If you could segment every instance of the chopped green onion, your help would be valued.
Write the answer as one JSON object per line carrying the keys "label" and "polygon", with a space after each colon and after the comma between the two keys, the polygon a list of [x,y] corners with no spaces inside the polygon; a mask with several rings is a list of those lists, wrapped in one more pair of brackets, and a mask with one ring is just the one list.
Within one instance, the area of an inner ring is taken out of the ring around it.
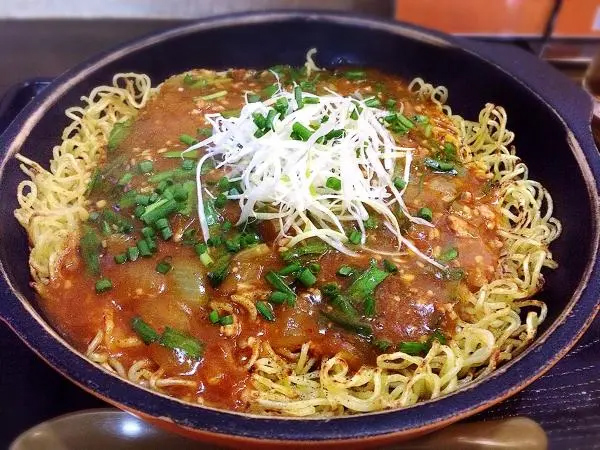
{"label": "chopped green onion", "polygon": [[149,249],[151,253],[155,253],[158,249],[156,243],[152,237],[147,237],[144,239],[147,244]]}
{"label": "chopped green onion", "polygon": [[209,317],[209,321],[213,324],[215,324],[219,322],[219,315],[217,311],[216,310],[212,310],[209,314],[208,319]]}
{"label": "chopped green onion", "polygon": [[300,263],[296,261],[290,264],[282,269],[278,271],[279,275],[286,276],[284,275],[289,275],[302,269],[302,267]]}
{"label": "chopped green onion", "polygon": [[284,261],[289,262],[306,255],[312,255],[316,254],[321,255],[325,253],[329,250],[329,246],[323,242],[319,241],[314,243],[301,246],[297,246],[293,248],[282,253],[281,255]]}
{"label": "chopped green onion", "polygon": [[163,153],[161,156],[167,158],[183,158],[196,159],[199,153],[195,150],[189,151],[182,150],[184,151],[171,151]]}
{"label": "chopped green onion", "polygon": [[341,292],[340,286],[336,283],[326,283],[320,287],[321,292],[324,296],[329,297],[333,297],[340,294]]}
{"label": "chopped green onion", "polygon": [[398,349],[401,352],[411,355],[419,355],[425,353],[429,350],[430,346],[427,342],[406,341],[408,342],[403,342],[399,344]]}
{"label": "chopped green onion", "polygon": [[312,273],[316,274],[320,272],[321,270],[321,265],[318,263],[312,263],[310,264],[309,264],[308,268]]}
{"label": "chopped green onion", "polygon": [[272,109],[268,111],[265,121],[265,130],[274,130],[274,127],[273,122],[276,117],[278,113],[273,109]]}
{"label": "chopped green onion", "polygon": [[395,109],[397,102],[395,99],[391,99],[391,98],[386,100],[386,107],[391,110]]}
{"label": "chopped green onion", "polygon": [[256,94],[248,94],[247,97],[247,102],[250,103],[255,103],[260,101],[260,96]]}
{"label": "chopped green onion", "polygon": [[194,161],[190,159],[184,159],[181,163],[181,168],[184,170],[192,170],[194,169],[196,165],[195,161]]}
{"label": "chopped green onion", "polygon": [[102,293],[106,292],[111,289],[112,289],[113,286],[111,280],[110,280],[106,278],[102,278],[97,281],[96,280],[95,287],[96,293]]}
{"label": "chopped green onion", "polygon": [[122,175],[122,176],[118,181],[118,185],[120,186],[124,186],[131,182],[131,181],[133,178],[133,174],[126,172],[126,173]]}
{"label": "chopped green onion", "polygon": [[254,112],[252,115],[254,124],[260,129],[264,129],[266,126],[266,117],[262,114],[258,112]]}
{"label": "chopped green onion", "polygon": [[149,227],[146,226],[141,229],[141,233],[143,236],[147,238],[150,237],[150,238],[154,236],[155,234],[155,232],[153,228]]}
{"label": "chopped green onion", "polygon": [[120,264],[122,264],[126,262],[127,260],[127,255],[124,253],[116,255],[115,254],[114,259],[115,263]]}
{"label": "chopped green onion", "polygon": [[199,255],[200,260],[202,264],[206,267],[210,267],[214,262],[214,261],[211,257],[208,252],[204,252]]}
{"label": "chopped green onion", "polygon": [[143,194],[136,194],[135,199],[135,204],[139,205],[146,206],[150,203],[150,196]]}
{"label": "chopped green onion", "polygon": [[280,117],[284,117],[288,109],[288,101],[286,98],[282,97],[275,102],[274,108],[280,115]]}
{"label": "chopped green onion", "polygon": [[306,104],[318,104],[320,103],[320,99],[317,97],[304,97],[303,99],[303,103]]}
{"label": "chopped green onion", "polygon": [[227,276],[229,272],[229,267],[231,260],[231,256],[228,254],[222,256],[215,262],[210,266],[210,270],[207,275],[210,282],[213,287],[219,286],[224,280]]}
{"label": "chopped green onion", "polygon": [[423,207],[418,210],[417,215],[419,217],[430,222],[431,222],[433,218],[431,209],[430,209],[426,207]]}
{"label": "chopped green onion", "polygon": [[168,219],[164,218],[162,218],[157,220],[156,220],[154,224],[154,227],[160,230],[169,226],[169,222]]}
{"label": "chopped green onion", "polygon": [[113,128],[112,128],[107,141],[107,146],[109,150],[114,150],[119,146],[129,133],[131,127],[134,122],[130,119],[114,124]]}
{"label": "chopped green onion", "polygon": [[337,191],[341,190],[342,184],[340,179],[336,177],[328,177],[326,181],[326,187],[327,187],[333,190]]}
{"label": "chopped green onion", "polygon": [[364,101],[364,102],[367,107],[376,107],[381,105],[381,104],[380,100],[375,97],[373,97]]}
{"label": "chopped green onion", "polygon": [[389,273],[381,270],[374,266],[371,266],[354,281],[346,291],[347,295],[354,301],[362,301],[369,295],[373,294],[377,286],[389,276]]}
{"label": "chopped green onion", "polygon": [[162,240],[167,240],[171,238],[173,235],[173,233],[170,227],[167,227],[160,229],[161,237],[164,239]]}
{"label": "chopped green onion", "polygon": [[443,262],[448,262],[457,258],[458,256],[458,250],[456,247],[452,247],[440,254],[439,258],[438,256],[438,261]]}
{"label": "chopped green onion", "polygon": [[277,85],[278,84],[273,84],[264,88],[261,92],[262,93],[264,97],[269,98],[273,96],[278,90],[279,89]]}
{"label": "chopped green onion", "polygon": [[306,287],[309,287],[315,284],[317,280],[315,276],[310,270],[311,269],[306,268],[299,273],[297,277],[300,282]]}
{"label": "chopped green onion", "polygon": [[146,345],[156,342],[160,339],[158,334],[150,325],[145,322],[139,317],[134,317],[131,322],[132,329],[134,330]]}
{"label": "chopped green onion", "polygon": [[343,265],[338,268],[338,269],[336,273],[338,275],[346,277],[350,277],[356,273],[356,270],[352,267],[348,265]]}
{"label": "chopped green onion", "polygon": [[393,346],[394,345],[390,342],[386,340],[375,339],[372,342],[373,345],[382,352],[386,352],[389,348]]}
{"label": "chopped green onion", "polygon": [[431,343],[435,340],[437,340],[440,344],[444,345],[447,343],[447,339],[439,329],[436,329],[432,334],[428,340],[429,343]]}
{"label": "chopped green onion", "polygon": [[152,255],[152,253],[149,248],[148,244],[145,240],[141,240],[136,243],[136,245],[139,251],[139,254],[143,257],[148,257]]}
{"label": "chopped green onion", "polygon": [[262,301],[258,301],[257,303],[256,301],[256,307],[258,311],[266,320],[270,321],[274,321],[275,319],[273,312],[270,306],[266,302]]}
{"label": "chopped green onion", "polygon": [[456,169],[455,164],[438,160],[431,158],[425,158],[424,161],[425,166],[434,171],[444,172],[449,173],[456,174]]}
{"label": "chopped green onion", "polygon": [[350,70],[345,72],[344,71],[344,75],[347,79],[352,80],[361,80],[366,78],[366,72],[361,70]]}
{"label": "chopped green onion", "polygon": [[126,250],[128,258],[130,261],[134,261],[137,260],[140,254],[138,248],[134,246],[130,247]]}
{"label": "chopped green onion", "polygon": [[302,90],[300,86],[296,86],[294,89],[294,97],[297,104],[297,109],[301,109],[302,108],[304,104],[303,99]]}
{"label": "chopped green onion", "polygon": [[[197,129],[197,135],[206,137],[210,137],[212,134],[212,127],[203,127]],[[195,153],[195,157],[194,155],[195,158],[197,154],[197,151],[191,151],[187,153]],[[187,156],[191,158],[193,156]],[[186,156],[181,155],[184,157]]]}
{"label": "chopped green onion", "polygon": [[353,230],[348,237],[349,240],[351,244],[357,245],[361,243],[362,238],[362,234],[361,232],[357,230]]}
{"label": "chopped green onion", "polygon": [[409,129],[414,127],[414,123],[412,121],[402,114],[398,112],[397,114],[396,112],[397,121],[404,127]]}
{"label": "chopped green onion", "polygon": [[292,126],[292,130],[293,132],[292,134],[294,138],[297,138],[297,140],[306,141],[312,136],[313,132],[308,128],[299,122],[295,122]]}
{"label": "chopped green onion", "polygon": [[172,265],[168,262],[164,260],[162,260],[157,264],[155,269],[157,273],[166,274],[172,269]]}
{"label": "chopped green onion", "polygon": [[204,96],[200,96],[200,100],[201,99],[206,101],[213,100],[226,96],[229,92],[226,90],[222,90]]}
{"label": "chopped green onion", "polygon": [[142,160],[138,165],[138,170],[142,173],[148,173],[152,171],[153,169],[153,162],[149,160]]}
{"label": "chopped green onion", "polygon": [[289,301],[290,297],[289,294],[279,291],[274,291],[270,294],[269,299],[269,301],[276,304],[282,304],[288,301]]}
{"label": "chopped green onion", "polygon": [[322,310],[321,313],[324,316],[330,321],[335,324],[347,330],[363,336],[368,337],[372,336],[373,332],[371,326],[367,324],[333,311],[330,312]]}
{"label": "chopped green onion", "polygon": [[378,225],[378,222],[376,218],[374,217],[370,217],[365,221],[364,222],[364,227],[367,229],[376,229]]}
{"label": "chopped green onion", "polygon": [[208,246],[204,243],[198,243],[194,246],[194,250],[198,256],[202,255],[202,254],[207,252],[208,248]]}
{"label": "chopped green onion", "polygon": [[265,278],[275,289],[284,293],[288,294],[290,298],[289,303],[294,303],[295,301],[296,295],[292,289],[288,286],[282,277],[273,271],[269,271],[265,276]]}
{"label": "chopped green onion", "polygon": [[397,273],[398,271],[398,269],[396,265],[390,261],[386,259],[384,259],[383,262],[383,267],[386,272],[391,273]]}
{"label": "chopped green onion", "polygon": [[191,146],[197,143],[197,140],[193,137],[187,134],[183,134],[179,136],[179,138],[180,142],[188,146]]}
{"label": "chopped green onion", "polygon": [[225,177],[221,177],[217,183],[217,187],[221,192],[225,192],[229,190],[231,186],[231,184],[228,178],[224,176]]}
{"label": "chopped green onion", "polygon": [[395,177],[393,180],[394,187],[398,190],[401,190],[405,188],[406,187],[406,183],[405,180],[400,177]]}
{"label": "chopped green onion", "polygon": [[169,327],[166,327],[160,338],[159,343],[164,346],[173,350],[182,352],[192,358],[197,359],[201,357],[204,351],[204,345],[196,339],[190,336],[184,334]]}
{"label": "chopped green onion", "polygon": [[80,240],[80,249],[87,271],[93,275],[98,275],[100,272],[100,258],[101,242],[98,236],[91,227],[84,227],[84,232]]}
{"label": "chopped green onion", "polygon": [[145,212],[139,217],[148,225],[152,224],[158,220],[158,219],[167,217],[171,213],[176,211],[179,206],[174,199],[162,199],[157,202],[152,204],[146,208]]}
{"label": "chopped green onion", "polygon": [[222,317],[219,319],[220,326],[221,325],[225,326],[233,324],[233,316],[231,315],[227,315]]}
{"label": "chopped green onion", "polygon": [[368,317],[371,317],[375,315],[375,297],[372,295],[370,295],[365,298],[363,305],[364,314]]}
{"label": "chopped green onion", "polygon": [[222,193],[220,193],[214,200],[214,206],[219,209],[222,209],[226,204],[228,199],[226,194]]}

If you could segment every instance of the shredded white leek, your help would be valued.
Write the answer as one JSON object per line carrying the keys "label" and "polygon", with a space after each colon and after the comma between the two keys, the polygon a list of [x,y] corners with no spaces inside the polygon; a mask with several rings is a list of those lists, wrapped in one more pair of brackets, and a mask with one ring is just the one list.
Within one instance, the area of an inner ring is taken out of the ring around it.
{"label": "shredded white leek", "polygon": [[[300,109],[293,92],[284,91],[278,82],[279,89],[271,98],[263,102],[247,103],[242,109],[239,117],[224,117],[220,114],[207,114],[206,118],[213,128],[213,136],[188,148],[187,151],[203,148],[207,152],[199,161],[197,175],[198,208],[201,227],[205,240],[209,238],[209,230],[203,206],[201,168],[206,159],[214,159],[217,168],[226,168],[230,180],[241,182],[242,193],[228,195],[229,200],[238,200],[241,212],[238,225],[250,219],[279,221],[279,238],[289,237],[288,247],[310,238],[319,238],[343,253],[350,255],[357,254],[347,246],[346,230],[353,224],[361,233],[361,243],[364,247],[366,234],[363,222],[369,218],[369,213],[376,214],[397,239],[398,252],[403,245],[438,268],[444,267],[420,251],[402,235],[394,209],[399,208],[410,221],[431,227],[426,220],[413,216],[408,212],[402,197],[404,189],[398,191],[392,180],[399,175],[407,184],[409,180],[413,148],[399,146],[384,125],[384,118],[390,112],[366,105],[364,100],[340,95],[332,91],[327,95],[319,96],[302,91],[303,105]],[[272,130],[259,137],[254,136],[258,129],[253,114],[258,113],[265,117],[279,99],[287,101],[287,112],[273,120]],[[292,138],[294,123],[300,123],[313,133],[305,141]],[[332,176],[341,182],[340,191],[327,187],[327,181]],[[345,130],[341,136],[322,141],[332,130]]]}

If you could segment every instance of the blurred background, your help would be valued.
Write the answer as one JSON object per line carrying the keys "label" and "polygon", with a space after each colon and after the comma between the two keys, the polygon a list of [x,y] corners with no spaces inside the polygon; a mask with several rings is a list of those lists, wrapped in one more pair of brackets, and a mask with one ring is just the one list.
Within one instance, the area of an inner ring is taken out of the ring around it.
{"label": "blurred background", "polygon": [[60,0],[1,0],[0,5],[0,61],[5,69],[0,76],[0,92],[26,77],[56,75],[91,55],[118,43],[157,30],[202,17],[236,11],[300,8],[351,11],[382,17],[394,18],[455,34],[491,40],[513,41],[518,45],[524,46],[542,57],[566,66],[573,65],[579,67],[589,62],[600,42],[600,0],[333,0],[90,0],[75,2]]}

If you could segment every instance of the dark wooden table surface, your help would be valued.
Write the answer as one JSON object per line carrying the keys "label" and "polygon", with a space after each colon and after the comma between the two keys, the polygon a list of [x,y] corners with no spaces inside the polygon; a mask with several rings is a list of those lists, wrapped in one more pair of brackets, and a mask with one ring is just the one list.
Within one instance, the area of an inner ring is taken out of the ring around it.
{"label": "dark wooden table surface", "polygon": [[[600,317],[593,324],[577,346],[547,374],[519,394],[468,420],[485,420],[514,416],[528,416],[538,421],[547,432],[552,449],[587,449],[600,448]],[[93,54],[118,43],[163,27],[173,26],[174,22],[156,21],[139,21],[9,22],[0,22],[0,95],[14,83],[38,76],[53,77]],[[65,380],[42,362],[12,334],[4,324],[0,325],[0,448],[5,448],[11,440],[23,430],[42,421],[61,414],[82,409],[107,406],[103,403]]]}

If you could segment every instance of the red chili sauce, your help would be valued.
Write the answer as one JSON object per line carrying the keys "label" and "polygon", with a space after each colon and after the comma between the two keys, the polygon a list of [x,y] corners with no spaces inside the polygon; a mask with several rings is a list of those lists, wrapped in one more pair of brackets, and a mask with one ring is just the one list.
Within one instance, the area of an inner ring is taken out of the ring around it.
{"label": "red chili sauce", "polygon": [[[143,238],[141,231],[146,225],[135,214],[134,194],[151,196],[159,184],[152,177],[170,170],[182,170],[182,158],[164,156],[188,147],[178,139],[183,133],[200,140],[207,125],[205,113],[235,114],[245,103],[245,92],[265,98],[276,79],[271,71],[232,70],[220,75],[205,70],[169,78],[129,127],[125,138],[105,154],[90,196],[91,221],[84,225],[100,239],[100,274],[89,274],[77,238],[61,262],[58,276],[41,289],[43,308],[51,323],[79,350],[84,351],[103,325],[106,312],[113,311],[115,337],[136,336],[130,321],[138,316],[160,335],[167,326],[203,344],[203,354],[195,359],[156,342],[111,351],[126,368],[139,359],[148,358],[167,375],[197,381],[197,388],[165,387],[164,392],[183,399],[203,398],[204,403],[239,411],[246,408],[242,393],[250,384],[251,372],[243,368],[251,354],[245,344],[250,336],[268,341],[274,350],[298,351],[304,342],[311,341],[310,354],[327,358],[341,352],[354,370],[364,364],[374,365],[379,354],[392,351],[400,342],[427,342],[435,332],[451,339],[456,318],[460,316],[461,292],[474,291],[495,277],[501,244],[496,233],[499,217],[497,193],[487,174],[461,165],[458,156],[452,155],[459,173],[450,174],[432,170],[423,162],[444,150],[444,130],[452,134],[452,122],[429,101],[410,94],[404,81],[369,69],[360,76],[346,77],[344,70],[307,75],[303,70],[279,67],[279,76],[289,90],[294,80],[322,95],[328,88],[343,95],[375,96],[383,108],[395,109],[402,103],[404,117],[414,118],[415,127],[394,137],[399,145],[416,147],[409,184],[403,198],[412,215],[424,208],[431,210],[434,228],[404,222],[404,234],[427,256],[447,258],[450,272],[442,272],[408,251],[405,256],[390,258],[384,254],[361,252],[360,257],[350,257],[332,249],[300,260],[305,268],[312,263],[318,281],[307,289],[292,276],[283,277],[297,292],[296,304],[268,304],[275,320],[269,321],[259,313],[253,321],[244,307],[230,299],[232,294],[248,295],[252,302],[266,301],[274,288],[264,279],[267,273],[287,266],[274,239],[277,234],[276,223],[253,223],[248,229],[260,242],[247,246],[268,245],[266,254],[256,258],[223,247],[223,242],[241,232],[234,226],[240,212],[237,202],[229,201],[218,211],[220,223],[214,229],[223,241],[210,251],[230,254],[231,260],[225,281],[213,287],[207,278],[208,269],[201,261],[193,245],[203,241],[198,224],[195,199],[190,199],[187,214],[173,213],[168,217],[173,236],[163,239],[157,230],[155,253],[119,264],[114,260]],[[360,305],[355,305],[358,315],[355,320],[370,327],[373,333],[367,337],[332,322],[322,314],[336,309],[319,289],[326,283],[337,283],[342,293],[372,264],[382,269],[383,259],[389,259],[395,267],[374,291],[374,310],[369,317]],[[233,335],[227,335],[221,326],[210,322],[211,300],[231,304],[239,325]],[[397,251],[395,238],[380,224],[368,230],[367,245],[385,252]],[[133,230],[121,233],[118,226],[108,221],[109,229],[105,229],[104,211],[112,210],[133,225]],[[202,176],[218,194],[217,183],[226,173],[212,168]],[[100,277],[111,281],[112,289],[97,294],[95,284]],[[138,169],[141,160],[152,160],[152,170],[145,174]],[[172,267],[165,275],[157,271],[158,262],[165,261]],[[352,267],[354,275],[342,276],[337,273],[343,265]],[[435,131],[428,130],[415,116],[424,117]],[[173,182],[194,181],[194,175],[177,179]],[[207,100],[201,98],[219,92],[223,95]],[[221,224],[227,220],[233,225],[229,230]]]}

